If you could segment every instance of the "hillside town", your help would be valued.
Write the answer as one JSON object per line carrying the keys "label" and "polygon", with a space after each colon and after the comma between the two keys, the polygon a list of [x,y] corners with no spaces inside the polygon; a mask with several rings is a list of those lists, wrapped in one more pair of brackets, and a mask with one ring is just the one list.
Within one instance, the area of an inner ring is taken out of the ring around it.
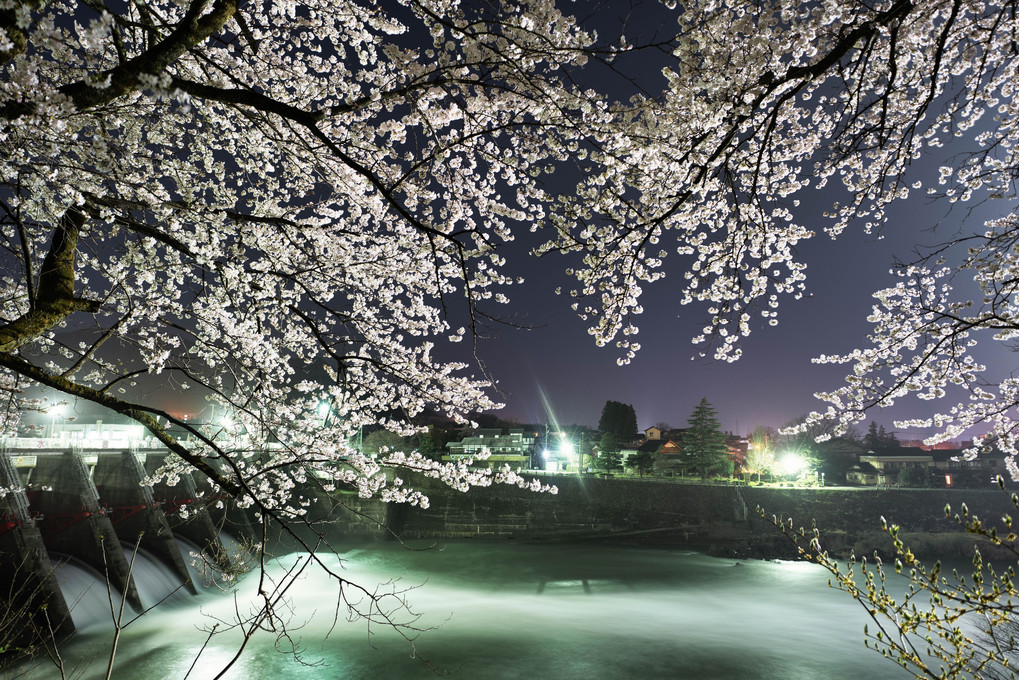
{"label": "hillside town", "polygon": [[[774,428],[759,426],[746,435],[722,430],[712,405],[703,399],[683,428],[661,422],[639,430],[633,406],[608,400],[596,427],[545,423],[524,424],[501,420],[491,414],[478,414],[475,428],[435,419],[422,425],[419,436],[404,437],[385,430],[360,431],[349,445],[369,456],[396,450],[418,450],[427,457],[444,462],[467,461],[473,466],[503,467],[535,473],[593,474],[608,478],[619,476],[662,480],[806,486],[846,486],[888,488],[986,488],[996,483],[998,476],[1006,476],[1003,456],[990,441],[948,442],[932,446],[917,440],[901,440],[873,422],[866,433],[817,441],[817,432],[789,436]],[[163,448],[136,423],[108,418],[78,418],[65,413],[58,403],[18,435],[0,439],[3,450],[22,453],[36,449],[132,449]],[[202,423],[201,414],[192,423],[215,438],[244,438],[227,415],[213,416]],[[181,439],[191,436],[183,431],[177,433]]]}

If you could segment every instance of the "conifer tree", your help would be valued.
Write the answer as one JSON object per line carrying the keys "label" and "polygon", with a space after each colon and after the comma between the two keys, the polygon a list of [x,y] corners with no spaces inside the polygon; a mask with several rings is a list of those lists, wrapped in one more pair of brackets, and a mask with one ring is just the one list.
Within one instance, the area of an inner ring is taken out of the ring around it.
{"label": "conifer tree", "polygon": [[611,432],[606,432],[600,440],[596,467],[607,472],[613,472],[622,469],[622,460],[620,447],[617,437]]}
{"label": "conifer tree", "polygon": [[683,438],[683,451],[688,464],[698,471],[704,480],[711,473],[728,473],[732,471],[732,463],[727,454],[726,435],[722,431],[714,407],[703,397],[688,419],[688,428]]}
{"label": "conifer tree", "polygon": [[618,441],[631,441],[637,431],[637,421],[634,406],[611,400],[606,402],[599,420],[599,430],[603,433],[613,433]]}

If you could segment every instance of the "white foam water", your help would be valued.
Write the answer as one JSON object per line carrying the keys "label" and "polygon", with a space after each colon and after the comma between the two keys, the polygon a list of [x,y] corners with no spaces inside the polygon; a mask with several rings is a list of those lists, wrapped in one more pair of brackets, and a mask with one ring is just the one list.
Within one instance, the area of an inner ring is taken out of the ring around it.
{"label": "white foam water", "polygon": [[[295,579],[286,597],[275,601],[281,612],[293,612],[286,629],[258,631],[223,678],[255,680],[344,678],[410,680],[435,678],[432,667],[456,672],[458,678],[590,680],[664,678],[794,680],[909,677],[905,671],[864,648],[861,634],[867,615],[855,601],[827,587],[827,573],[811,564],[724,560],[681,551],[593,546],[547,546],[464,541],[446,544],[445,549],[410,553],[394,543],[374,544],[337,556],[323,556],[326,566],[367,591],[348,585],[343,591],[347,599],[366,609],[368,593],[383,595],[373,613],[388,612],[407,627],[398,631],[384,625],[349,621],[336,582],[312,563]],[[240,630],[227,628],[237,615],[247,616],[259,602],[257,587],[285,581],[308,562],[308,554],[291,554],[272,565],[264,579],[256,571],[239,580],[234,592],[223,595],[213,589],[181,606],[157,609],[130,626],[121,641],[114,676],[127,678],[204,680],[214,678],[230,663],[241,643]],[[78,636],[68,656],[97,643],[100,632]],[[84,678],[102,677],[105,667],[86,670]],[[410,612],[401,610],[403,596],[412,604]]]}

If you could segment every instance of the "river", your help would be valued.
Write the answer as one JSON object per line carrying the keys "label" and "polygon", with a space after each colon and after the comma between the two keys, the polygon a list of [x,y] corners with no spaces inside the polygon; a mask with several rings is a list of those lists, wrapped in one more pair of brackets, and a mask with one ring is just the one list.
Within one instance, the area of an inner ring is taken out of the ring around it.
{"label": "river", "polygon": [[[337,587],[319,572],[308,572],[292,589],[294,637],[308,666],[276,649],[276,636],[260,632],[226,677],[238,680],[351,679],[398,680],[436,677],[428,665],[466,679],[650,679],[655,678],[795,680],[910,677],[905,672],[862,645],[866,615],[860,605],[827,585],[827,572],[807,563],[748,561],[715,558],[686,550],[459,541],[430,550],[408,551],[393,542],[356,547],[331,560],[352,581],[369,585],[394,581],[420,615],[414,627],[427,629],[414,642],[418,658],[412,658],[411,645],[385,626],[373,626],[371,637],[364,622],[333,621]],[[211,589],[195,597],[178,597],[131,624],[124,632],[113,677],[146,680],[214,677],[236,649],[238,637],[234,632],[208,638],[201,628],[231,618],[235,606],[244,611],[258,581],[253,573],[239,583],[236,595]],[[62,647],[64,658],[87,678],[103,678],[111,629],[100,613],[105,592],[90,592],[82,599],[82,631]],[[278,577],[303,557],[292,553],[269,571]],[[58,678],[52,666],[42,666],[30,678]]]}

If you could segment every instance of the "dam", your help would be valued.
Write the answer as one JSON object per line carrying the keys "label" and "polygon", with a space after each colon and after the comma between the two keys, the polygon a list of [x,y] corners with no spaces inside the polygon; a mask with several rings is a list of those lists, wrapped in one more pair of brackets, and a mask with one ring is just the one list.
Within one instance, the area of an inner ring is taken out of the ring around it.
{"label": "dam", "polygon": [[142,601],[130,567],[130,557],[136,548],[159,561],[188,592],[195,592],[180,538],[199,548],[211,559],[225,559],[224,535],[250,540],[255,534],[248,517],[234,506],[231,499],[217,496],[186,475],[176,486],[143,484],[143,480],[162,465],[169,451],[164,448],[134,446],[128,449],[92,448],[77,442],[70,446],[59,440],[22,440],[7,437],[0,455],[0,571],[10,583],[10,609],[17,614],[7,619],[26,618],[23,638],[14,644],[28,643],[36,633],[52,630],[57,637],[74,632],[74,622],[56,579],[55,562],[72,558],[106,577],[136,613],[155,603]]}
{"label": "dam", "polygon": [[[972,512],[992,522],[1015,510],[1009,495],[998,490],[923,490],[859,488],[783,488],[669,479],[560,474],[543,476],[542,481],[558,486],[558,494],[538,493],[501,485],[462,493],[428,480],[412,480],[432,500],[428,509],[359,498],[354,490],[338,490],[329,496],[310,486],[312,531],[327,531],[335,545],[398,536],[405,539],[507,539],[532,542],[610,542],[645,545],[688,545],[715,555],[758,558],[795,557],[795,549],[756,508],[807,527],[816,519],[827,550],[863,555],[891,544],[879,529],[883,517],[926,539],[934,550],[956,545],[962,558],[974,543],[943,511],[947,503],[958,510],[965,502]],[[14,647],[52,634],[61,637],[73,632],[72,603],[65,599],[53,567],[72,558],[105,575],[136,612],[154,604],[142,598],[128,559],[137,548],[172,573],[186,591],[195,592],[188,565],[192,558],[182,543],[205,551],[208,560],[225,559],[232,538],[261,540],[262,526],[227,497],[219,496],[199,480],[186,476],[175,486],[142,482],[162,465],[169,451],[150,442],[130,443],[7,438],[0,443],[0,572],[11,585],[8,620],[25,621]]]}

